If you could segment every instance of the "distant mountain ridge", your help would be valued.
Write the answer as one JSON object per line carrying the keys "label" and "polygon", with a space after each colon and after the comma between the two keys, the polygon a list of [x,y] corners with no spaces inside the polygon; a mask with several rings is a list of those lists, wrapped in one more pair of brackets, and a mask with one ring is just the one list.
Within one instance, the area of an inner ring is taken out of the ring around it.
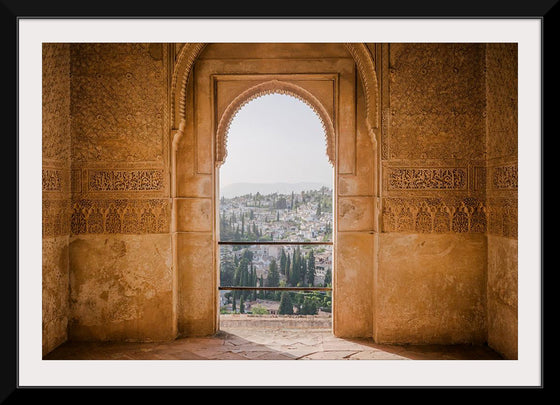
{"label": "distant mountain ridge", "polygon": [[234,183],[220,188],[220,197],[231,198],[248,194],[254,194],[258,192],[265,195],[275,193],[284,194],[299,193],[310,190],[317,190],[324,186],[332,189],[332,185],[318,182],[299,182],[297,183]]}

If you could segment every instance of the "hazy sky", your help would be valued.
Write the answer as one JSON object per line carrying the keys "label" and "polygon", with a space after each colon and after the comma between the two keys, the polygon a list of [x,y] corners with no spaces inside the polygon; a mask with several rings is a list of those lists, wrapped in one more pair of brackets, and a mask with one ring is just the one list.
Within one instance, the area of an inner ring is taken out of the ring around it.
{"label": "hazy sky", "polygon": [[332,184],[333,178],[333,169],[328,160],[326,153],[326,138],[319,118],[309,106],[294,97],[278,94],[270,94],[258,98],[245,105],[233,119],[227,138],[227,155],[225,163],[220,167],[220,185],[225,186],[229,184],[243,182],[265,183],[280,182],[318,182]]}

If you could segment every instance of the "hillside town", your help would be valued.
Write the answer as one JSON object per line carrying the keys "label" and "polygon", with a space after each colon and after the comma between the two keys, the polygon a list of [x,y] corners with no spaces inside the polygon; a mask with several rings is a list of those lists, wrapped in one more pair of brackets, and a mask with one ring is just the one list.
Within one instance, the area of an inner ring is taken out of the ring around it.
{"label": "hillside town", "polygon": [[[220,245],[220,285],[225,286],[274,287],[317,286],[321,287],[330,286],[332,282],[332,245],[259,245],[258,242],[332,242],[332,189],[325,187],[319,189],[287,194],[274,193],[265,195],[259,193],[220,199],[220,242],[255,242],[255,245]],[[223,312],[251,312],[251,307],[258,303],[260,308],[266,308],[267,313],[277,313],[281,297],[279,292],[267,292],[259,290],[241,292],[222,290],[220,295]],[[296,297],[299,293],[289,293],[297,301],[300,297]]]}

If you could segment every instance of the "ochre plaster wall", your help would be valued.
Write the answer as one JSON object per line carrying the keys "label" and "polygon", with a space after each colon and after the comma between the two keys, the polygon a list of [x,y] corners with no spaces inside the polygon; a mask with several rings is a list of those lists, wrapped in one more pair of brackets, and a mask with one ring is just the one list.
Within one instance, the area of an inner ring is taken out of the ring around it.
{"label": "ochre plaster wall", "polygon": [[70,172],[70,46],[66,44],[44,44],[42,56],[43,70],[42,99],[43,104],[42,111],[43,136],[42,149],[42,285],[42,350],[44,355],[67,340],[67,327],[69,315],[69,274],[68,251],[69,236]]}
{"label": "ochre plaster wall", "polygon": [[408,343],[483,343],[486,335],[486,259],[485,150],[485,111],[484,44],[390,44],[382,46],[380,58],[382,121],[381,145],[382,221],[379,245],[378,267],[375,278],[375,310],[374,339],[379,342]]}
{"label": "ochre plaster wall", "polygon": [[72,196],[71,235],[69,248],[70,274],[70,309],[69,338],[75,340],[164,340],[175,338],[174,274],[172,264],[172,241],[170,233],[168,114],[169,63],[166,45],[158,44],[71,44],[71,74]]}
{"label": "ochre plaster wall", "polygon": [[487,44],[486,51],[487,84],[486,88],[487,104],[487,162],[488,166],[487,195],[489,210],[488,245],[488,275],[487,294],[488,334],[487,338],[489,346],[499,352],[507,359],[517,359],[518,351],[518,325],[517,321],[518,305],[517,299],[518,281],[517,211],[518,207],[517,154],[518,137],[517,122],[517,44]]}

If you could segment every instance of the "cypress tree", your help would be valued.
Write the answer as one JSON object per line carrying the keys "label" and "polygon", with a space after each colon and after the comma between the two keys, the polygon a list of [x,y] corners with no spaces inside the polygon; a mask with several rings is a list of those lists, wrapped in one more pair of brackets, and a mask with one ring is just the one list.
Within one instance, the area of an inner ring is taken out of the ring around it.
{"label": "cypress tree", "polygon": [[293,313],[293,306],[290,294],[289,293],[284,291],[281,295],[280,303],[279,308],[279,314],[284,315],[292,315]]}
{"label": "cypress tree", "polygon": [[267,277],[267,286],[270,287],[278,287],[279,283],[279,276],[278,267],[276,262],[275,259],[272,259],[270,264],[269,265],[269,269]]}
{"label": "cypress tree", "polygon": [[312,249],[308,256],[307,263],[308,261],[307,268],[307,273],[306,278],[307,276],[307,282],[309,286],[313,286],[314,285],[315,275],[315,259],[313,250]]}
{"label": "cypress tree", "polygon": [[324,287],[328,287],[332,282],[332,276],[331,271],[329,268],[326,272],[324,282]]}
{"label": "cypress tree", "polygon": [[280,272],[282,275],[286,275],[286,256],[284,248],[283,247],[281,251],[280,262]]}
{"label": "cypress tree", "polygon": [[294,251],[292,263],[291,282],[293,286],[297,286],[301,279],[301,253],[300,248],[298,245],[295,251]]}
{"label": "cypress tree", "polygon": [[291,263],[290,256],[291,255],[287,254],[286,261],[286,265],[285,274],[288,286],[289,285],[291,285]]}
{"label": "cypress tree", "polygon": [[304,255],[301,259],[301,264],[300,279],[302,283],[303,286],[306,286],[305,281],[305,280],[307,276],[307,261]]}

